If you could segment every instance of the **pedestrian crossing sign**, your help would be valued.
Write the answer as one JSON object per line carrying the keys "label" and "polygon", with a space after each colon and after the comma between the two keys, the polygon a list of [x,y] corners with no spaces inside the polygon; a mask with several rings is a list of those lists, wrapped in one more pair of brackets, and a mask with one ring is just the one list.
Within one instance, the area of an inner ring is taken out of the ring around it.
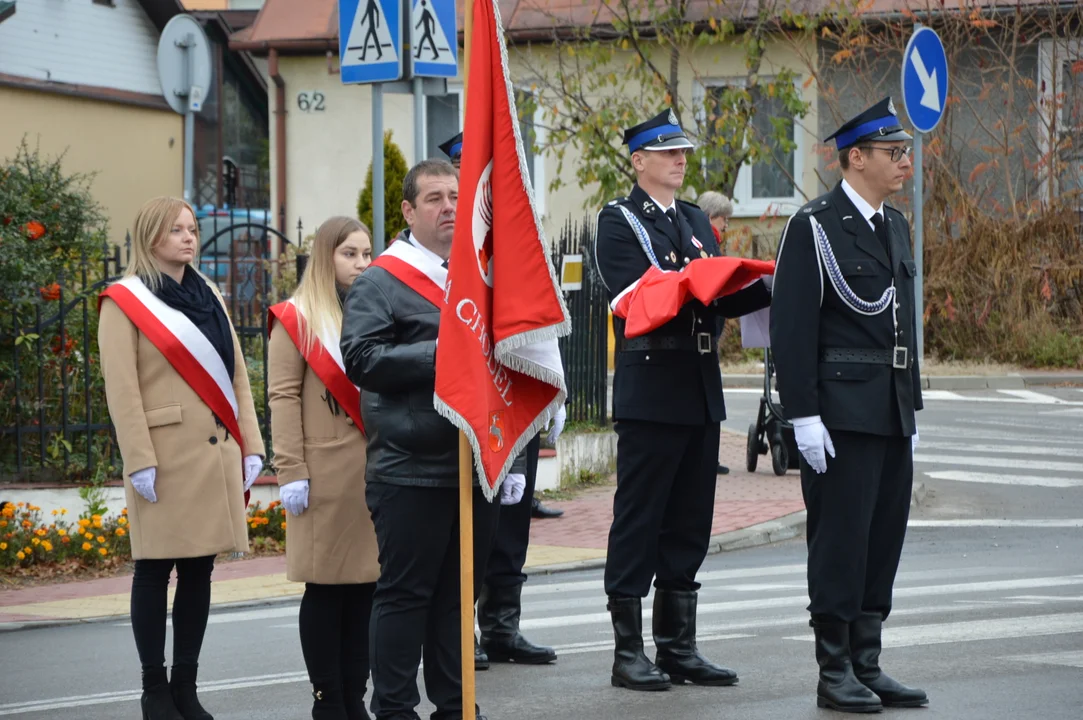
{"label": "pedestrian crossing sign", "polygon": [[411,0],[412,8],[409,22],[410,44],[410,59],[413,75],[421,77],[454,77],[458,75],[457,54],[458,46],[456,12],[454,0]]}
{"label": "pedestrian crossing sign", "polygon": [[339,28],[340,74],[343,83],[371,83],[396,81],[402,77],[402,36],[400,4],[395,0],[339,0]]}

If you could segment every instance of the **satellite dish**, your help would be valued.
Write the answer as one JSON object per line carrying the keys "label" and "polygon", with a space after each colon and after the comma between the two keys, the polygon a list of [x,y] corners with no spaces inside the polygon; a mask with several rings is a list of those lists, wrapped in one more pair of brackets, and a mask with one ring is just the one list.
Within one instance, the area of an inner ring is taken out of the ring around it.
{"label": "satellite dish", "polygon": [[190,15],[179,14],[170,19],[162,31],[157,48],[157,68],[164,98],[174,111],[183,115],[189,112],[200,112],[212,79],[212,56],[210,43],[200,23]]}

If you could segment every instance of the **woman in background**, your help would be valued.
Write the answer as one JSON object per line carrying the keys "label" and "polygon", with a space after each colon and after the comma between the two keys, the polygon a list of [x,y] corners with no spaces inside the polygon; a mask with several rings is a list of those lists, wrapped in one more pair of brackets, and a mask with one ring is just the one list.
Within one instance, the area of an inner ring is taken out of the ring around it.
{"label": "woman in background", "polygon": [[368,720],[364,702],[369,671],[369,626],[373,594],[379,570],[375,532],[365,498],[366,441],[360,415],[359,391],[344,374],[339,346],[344,293],[372,260],[371,235],[364,225],[349,217],[331,217],[319,227],[304,275],[291,299],[271,308],[268,360],[268,394],[272,420],[272,436],[281,500],[287,512],[287,579],[306,583],[299,616],[301,646],[313,690],[312,718],[316,720]]}

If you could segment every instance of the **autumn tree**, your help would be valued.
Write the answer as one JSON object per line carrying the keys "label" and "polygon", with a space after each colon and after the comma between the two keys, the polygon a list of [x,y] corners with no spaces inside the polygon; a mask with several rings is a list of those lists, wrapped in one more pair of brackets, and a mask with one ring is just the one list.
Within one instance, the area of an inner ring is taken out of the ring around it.
{"label": "autumn tree", "polygon": [[[766,56],[771,36],[780,25],[797,34],[810,29],[807,19],[773,0],[739,3],[716,0],[693,3],[688,0],[600,0],[596,22],[569,29],[566,19],[550,11],[554,30],[544,41],[518,43],[513,47],[543,111],[546,139],[537,146],[555,156],[559,168],[548,188],[556,191],[564,182],[562,171],[566,163],[573,168],[575,181],[586,190],[584,206],[591,209],[627,190],[635,179],[622,139],[623,129],[643,121],[670,107],[697,147],[690,156],[685,188],[692,196],[711,188],[732,197],[739,169],[746,164],[774,162],[794,149],[792,119],[801,120],[809,110],[792,68],[769,66]],[[704,69],[718,66],[713,60],[736,49],[744,62],[738,77],[728,77],[722,85],[704,82]]]}

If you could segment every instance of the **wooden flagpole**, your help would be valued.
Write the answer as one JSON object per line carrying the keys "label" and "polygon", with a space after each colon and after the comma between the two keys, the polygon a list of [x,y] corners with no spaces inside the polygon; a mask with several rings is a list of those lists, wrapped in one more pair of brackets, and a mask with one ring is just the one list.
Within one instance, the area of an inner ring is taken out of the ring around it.
{"label": "wooden flagpole", "polygon": [[[472,449],[465,433],[461,429],[459,434],[460,564],[461,640],[462,720],[474,720],[476,698],[474,652],[474,599],[473,524]],[[470,65],[473,0],[464,0],[464,35],[463,80],[464,116]]]}

